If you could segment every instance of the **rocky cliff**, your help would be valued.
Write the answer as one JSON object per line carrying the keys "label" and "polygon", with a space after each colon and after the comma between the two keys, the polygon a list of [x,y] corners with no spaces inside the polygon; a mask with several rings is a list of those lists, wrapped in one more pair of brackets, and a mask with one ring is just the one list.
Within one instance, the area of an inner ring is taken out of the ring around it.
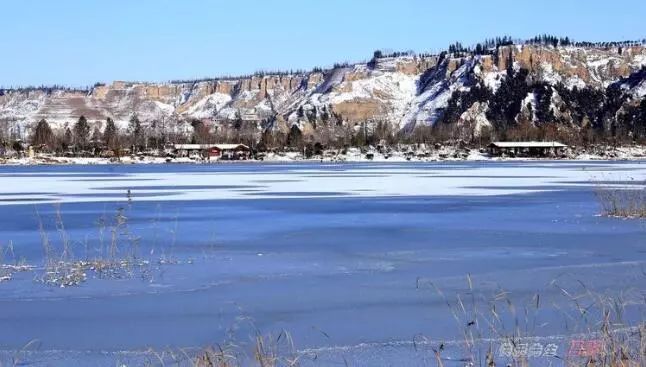
{"label": "rocky cliff", "polygon": [[[377,58],[370,62],[299,74],[264,75],[190,82],[164,83],[136,83],[117,81],[109,85],[99,85],[87,91],[74,91],[44,88],[0,91],[0,123],[26,133],[39,119],[45,119],[56,128],[71,124],[83,115],[91,122],[103,122],[109,116],[123,127],[134,112],[143,122],[198,119],[214,124],[238,119],[261,122],[264,129],[284,129],[296,125],[302,129],[312,122],[331,119],[348,124],[380,121],[389,123],[397,130],[411,131],[416,126],[433,124],[443,117],[450,100],[456,92],[467,91],[475,85],[482,85],[495,93],[510,71],[526,69],[528,82],[540,82],[573,90],[585,88],[604,90],[619,81],[637,101],[644,98],[646,86],[639,71],[646,63],[646,47],[639,45],[624,47],[559,47],[526,44],[501,46],[486,54],[460,53],[418,56],[411,55]],[[488,124],[485,114],[489,104],[479,100],[476,105],[463,106],[457,115],[460,120],[474,120],[480,128]],[[555,92],[553,109],[557,109],[558,96]],[[525,102],[532,104],[532,94]]]}

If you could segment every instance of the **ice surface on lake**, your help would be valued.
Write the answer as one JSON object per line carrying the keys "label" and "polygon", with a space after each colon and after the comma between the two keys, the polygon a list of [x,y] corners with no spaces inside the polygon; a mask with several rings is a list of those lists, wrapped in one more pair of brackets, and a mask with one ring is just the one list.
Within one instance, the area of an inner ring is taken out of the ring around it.
{"label": "ice surface on lake", "polygon": [[[201,347],[234,338],[238,344],[248,344],[256,329],[264,332],[291,331],[298,350],[318,353],[318,360],[308,365],[343,365],[345,359],[355,366],[395,365],[405,359],[411,367],[435,360],[429,347],[412,343],[422,335],[434,341],[441,340],[458,359],[461,331],[435,286],[453,303],[457,294],[469,298],[468,273],[477,295],[496,295],[505,290],[519,310],[532,303],[539,292],[542,305],[568,305],[557,285],[578,294],[582,284],[601,292],[623,293],[628,317],[645,311],[637,296],[644,291],[646,227],[643,222],[601,217],[594,193],[598,181],[628,187],[646,179],[646,162],[537,162],[401,164],[273,164],[28,167],[0,167],[0,244],[6,247],[11,240],[16,257],[40,267],[43,263],[43,251],[38,227],[41,222],[55,247],[62,241],[55,213],[60,212],[75,259],[96,256],[100,240],[97,220],[123,210],[131,233],[137,236],[139,256],[154,261],[163,256],[178,263],[157,266],[148,278],[91,279],[77,287],[55,288],[36,283],[32,273],[17,274],[10,282],[0,283],[0,362],[5,362],[19,354],[35,365],[115,365],[114,361],[135,360],[150,347],[160,350],[170,347]],[[532,335],[563,344],[572,330],[565,330],[561,314],[546,306],[537,313]],[[29,353],[19,351],[34,339]]]}
{"label": "ice surface on lake", "polygon": [[542,162],[538,163],[522,163],[414,164],[372,165],[368,164],[296,165],[270,165],[267,169],[255,170],[253,165],[236,166],[233,170],[226,166],[196,166],[200,169],[183,169],[179,167],[128,170],[118,166],[118,176],[111,178],[109,169],[97,173],[98,169],[81,172],[70,166],[70,172],[61,174],[54,169],[36,173],[34,169],[24,172],[17,168],[11,173],[0,174],[0,186],[4,188],[0,196],[0,205],[46,203],[93,202],[109,200],[128,201],[128,194],[139,201],[201,200],[322,197],[343,195],[366,197],[405,196],[472,196],[516,194],[557,189],[567,185],[589,185],[597,181],[632,179],[637,181],[646,179],[646,174],[641,163],[626,163],[618,165],[597,162],[583,163]]}

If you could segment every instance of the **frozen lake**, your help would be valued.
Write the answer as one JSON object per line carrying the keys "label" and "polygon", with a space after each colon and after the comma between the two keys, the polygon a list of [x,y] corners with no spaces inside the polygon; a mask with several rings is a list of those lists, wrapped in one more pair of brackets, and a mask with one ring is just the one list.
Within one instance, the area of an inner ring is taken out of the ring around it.
{"label": "frozen lake", "polygon": [[[628,318],[644,318],[644,302],[637,297],[646,290],[646,222],[602,217],[594,195],[597,180],[620,186],[646,181],[646,162],[534,162],[397,164],[252,164],[0,167],[0,237],[5,263],[20,260],[38,267],[33,271],[13,274],[13,279],[0,284],[0,363],[16,359],[37,365],[115,365],[115,360],[136,364],[147,349],[195,348],[232,340],[244,345],[256,332],[277,334],[282,329],[290,331],[297,349],[318,355],[313,365],[333,366],[392,365],[394,356],[410,357],[409,367],[435,360],[429,350],[415,346],[421,336],[448,344],[462,339],[462,320],[456,321],[449,307],[459,294],[487,309],[485,298],[505,294],[520,312],[540,295],[541,305],[530,314],[533,337],[560,338],[578,332],[557,309],[568,305],[561,288],[575,294],[585,287],[604,293],[624,295]],[[45,261],[42,236],[45,232],[55,251],[61,251],[63,242],[70,243],[70,258],[80,260],[104,256],[117,215],[121,215],[118,256],[132,255],[149,263],[145,269],[117,279],[100,279],[89,273],[87,281],[77,286],[61,288],[35,281]]]}

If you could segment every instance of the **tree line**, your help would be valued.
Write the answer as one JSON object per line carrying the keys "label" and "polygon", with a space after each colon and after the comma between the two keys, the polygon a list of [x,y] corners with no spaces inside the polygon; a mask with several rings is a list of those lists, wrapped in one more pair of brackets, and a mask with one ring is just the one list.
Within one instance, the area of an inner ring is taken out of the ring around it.
{"label": "tree line", "polygon": [[[487,103],[486,116],[493,126],[488,133],[497,140],[543,140],[547,139],[560,140],[576,145],[584,145],[596,143],[610,143],[617,144],[646,143],[646,98],[637,99],[622,87],[625,83],[636,83],[646,78],[646,67],[629,77],[612,84],[604,90],[587,86],[583,88],[569,88],[559,82],[555,86],[530,77],[527,69],[514,70],[511,65],[496,92],[483,85],[481,81],[473,81],[469,89],[455,91],[451,96],[436,129],[438,133],[443,132],[455,133],[455,124],[463,113],[476,102]],[[560,104],[554,104],[554,95],[559,96]],[[532,97],[529,102],[526,101],[528,96]]]}
{"label": "tree line", "polygon": [[126,132],[120,131],[112,118],[107,118],[103,130],[96,126],[92,129],[86,117],[81,115],[74,125],[55,133],[48,122],[44,119],[40,120],[33,129],[29,143],[37,149],[52,152],[63,152],[70,151],[81,155],[97,153],[104,150],[110,150],[117,152],[128,149],[141,150],[145,145],[143,141],[144,136],[142,124],[137,115],[132,114]]}
{"label": "tree line", "polygon": [[[239,114],[232,120],[211,124],[197,119],[189,120],[182,120],[175,118],[151,121],[144,124],[135,113],[130,118],[125,128],[120,128],[113,119],[108,117],[103,123],[99,122],[91,124],[85,116],[81,116],[71,127],[67,125],[63,128],[54,130],[46,120],[42,119],[35,124],[26,143],[39,152],[45,152],[83,156],[97,156],[106,154],[117,156],[129,154],[161,152],[170,144],[186,143],[203,144],[226,143],[241,143],[254,147],[260,138],[259,124],[248,121],[243,121]],[[0,130],[0,145],[12,147],[17,151],[25,149],[20,139],[4,136]]]}

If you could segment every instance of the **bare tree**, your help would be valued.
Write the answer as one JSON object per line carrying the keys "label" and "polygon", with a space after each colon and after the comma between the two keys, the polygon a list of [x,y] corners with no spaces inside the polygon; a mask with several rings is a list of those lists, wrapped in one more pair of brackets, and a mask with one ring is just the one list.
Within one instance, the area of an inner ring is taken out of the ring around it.
{"label": "bare tree", "polygon": [[208,144],[213,142],[213,137],[209,130],[208,126],[203,122],[198,120],[194,120],[191,124],[192,124],[194,130],[192,140],[194,143],[201,144]]}

